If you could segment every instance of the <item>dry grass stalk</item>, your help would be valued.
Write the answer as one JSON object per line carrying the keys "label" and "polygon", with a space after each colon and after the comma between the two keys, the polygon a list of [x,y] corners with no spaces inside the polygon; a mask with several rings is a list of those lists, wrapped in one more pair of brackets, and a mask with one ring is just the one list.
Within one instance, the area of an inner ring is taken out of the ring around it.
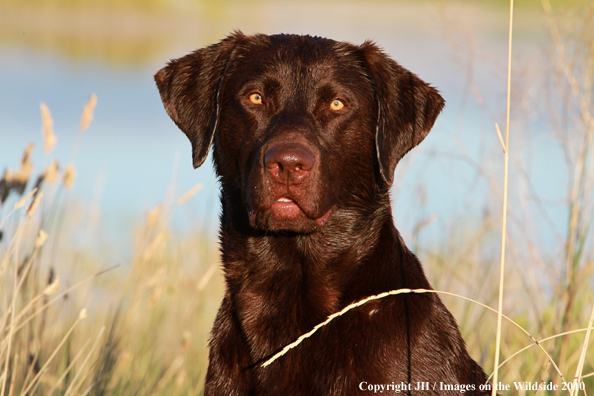
{"label": "dry grass stalk", "polygon": [[157,285],[166,275],[166,269],[165,267],[161,267],[156,270],[156,272],[149,279],[146,284],[147,287],[153,287]]}
{"label": "dry grass stalk", "polygon": [[163,247],[165,243],[169,238],[169,234],[164,231],[159,231],[150,243],[143,254],[143,258],[146,262],[152,259],[159,249]]}
{"label": "dry grass stalk", "polygon": [[[584,137],[576,156],[575,162],[572,166],[574,174],[571,179],[569,199],[569,222],[565,250],[565,261],[566,271],[563,300],[564,304],[560,328],[562,332],[569,328],[571,315],[573,311],[581,275],[580,260],[590,226],[584,219],[590,218],[586,204],[588,200],[588,175],[592,168],[591,163],[591,152],[594,147],[594,116],[591,105],[592,85],[591,73],[594,67],[594,42],[591,42],[587,49],[589,53],[587,62],[589,70],[585,74],[582,87],[578,80],[576,68],[576,61],[580,61],[577,56],[569,60],[559,27],[553,15],[553,11],[549,0],[540,0],[546,16],[556,53],[556,65],[561,71],[562,76],[566,81],[579,110],[577,111],[576,118],[580,117],[585,132]],[[563,362],[569,349],[567,339],[563,339],[556,351],[556,356]],[[587,35],[588,26],[579,33]],[[590,16],[594,11],[594,2],[590,7]]]}
{"label": "dry grass stalk", "polygon": [[43,197],[44,193],[40,192],[36,194],[34,199],[29,206],[26,211],[28,215],[29,219],[32,218],[35,213],[40,201]]}
{"label": "dry grass stalk", "polygon": [[[79,359],[89,343],[90,343],[91,339],[88,339],[80,348],[76,355],[72,359],[72,360],[66,369],[65,369],[60,378],[55,381],[54,384],[47,394],[52,396],[56,390],[62,383],[66,377],[70,372],[76,363]],[[77,375],[82,371],[78,370]]]}
{"label": "dry grass stalk", "polygon": [[42,127],[43,149],[46,155],[50,153],[55,145],[57,141],[57,137],[54,133],[53,124],[53,120],[50,112],[46,104],[42,102],[40,106],[42,121]]}
{"label": "dry grass stalk", "polygon": [[23,197],[15,204],[14,209],[15,210],[17,210],[25,205],[27,201],[33,197],[39,189],[35,188],[33,190]]}
{"label": "dry grass stalk", "polygon": [[20,393],[25,396],[33,386],[37,384],[37,383],[45,373],[48,366],[52,361],[65,343],[68,339],[76,327],[82,319],[86,318],[86,309],[82,309],[79,316],[75,322],[64,336],[61,341],[50,356],[48,358],[43,366],[37,374],[24,390]]}
{"label": "dry grass stalk", "polygon": [[148,305],[151,308],[155,307],[156,305],[159,301],[165,294],[167,290],[167,285],[165,284],[159,284],[154,287],[152,292],[149,298]]}
{"label": "dry grass stalk", "polygon": [[[10,305],[10,322],[7,334],[2,341],[7,340],[7,346],[2,348],[6,350],[6,355],[4,363],[4,369],[0,376],[2,379],[2,385],[0,389],[0,395],[4,395],[8,378],[12,344],[14,333],[15,335],[14,323],[16,304],[17,276],[15,270],[14,282],[14,292],[12,297],[12,301]],[[7,333],[5,329],[2,329],[3,333]]]}
{"label": "dry grass stalk", "polygon": [[[514,357],[536,345],[539,345],[546,341],[555,339],[561,337],[581,332],[585,332],[589,329],[585,328],[573,330],[547,337],[537,341],[537,343],[532,343],[524,347],[512,354],[505,360],[499,364],[499,369],[503,366],[509,361],[513,359]],[[489,376],[488,380],[492,379],[493,373]],[[530,378],[533,376],[527,376]],[[550,364],[550,362],[547,363]]]}
{"label": "dry grass stalk", "polygon": [[80,132],[83,133],[88,127],[92,121],[93,117],[94,109],[97,103],[97,96],[94,94],[92,94],[88,102],[84,107],[80,123]]}
{"label": "dry grass stalk", "polygon": [[577,396],[579,393],[579,385],[581,381],[583,372],[584,364],[589,343],[591,333],[594,326],[594,305],[593,305],[584,342],[582,346],[582,349],[574,378],[573,385],[571,393],[572,396]]}
{"label": "dry grass stalk", "polygon": [[207,285],[212,277],[215,273],[218,266],[217,264],[213,264],[207,271],[203,276],[197,286],[197,291],[201,292]]}
{"label": "dry grass stalk", "polygon": [[500,128],[497,122],[496,121],[495,125],[499,140],[502,147],[504,153],[506,152],[506,148],[505,145]]}
{"label": "dry grass stalk", "polygon": [[105,325],[100,330],[100,331],[91,349],[83,361],[71,383],[64,396],[67,396],[71,394],[76,391],[82,382],[76,385],[78,379],[81,374],[84,373],[83,369],[86,365],[92,354],[95,350],[98,345],[101,338],[105,330]]}
{"label": "dry grass stalk", "polygon": [[202,183],[198,183],[184,194],[177,200],[177,206],[180,206],[197,193],[203,188],[203,184]]}
{"label": "dry grass stalk", "polygon": [[[11,386],[9,390],[9,396],[12,396],[14,391],[14,381],[16,373],[16,370],[12,370],[11,382]],[[17,362],[19,361],[19,353],[16,353],[14,361]]]}
{"label": "dry grass stalk", "polygon": [[[507,87],[506,120],[506,137],[504,147],[505,158],[504,169],[504,190],[503,194],[502,227],[499,283],[498,300],[498,308],[496,338],[493,380],[492,396],[497,396],[498,375],[501,344],[501,332],[502,318],[505,271],[505,255],[506,247],[507,225],[508,186],[509,164],[509,140],[510,118],[511,96],[511,66],[512,50],[513,28],[513,22],[514,0],[510,0],[509,19],[508,48]],[[499,127],[497,129],[500,136]]]}
{"label": "dry grass stalk", "polygon": [[[86,283],[109,271],[110,271],[118,267],[114,266],[90,276],[78,282],[54,296],[54,297],[38,308],[37,305],[38,301],[43,298],[43,294],[39,294],[34,298],[24,307],[20,311],[16,316],[13,321],[19,324],[15,326],[15,332],[21,329],[46,310],[49,306],[65,297],[69,293]],[[24,320],[23,318],[28,313],[28,311],[37,307],[37,309]]]}
{"label": "dry grass stalk", "polygon": [[175,358],[169,367],[160,379],[155,387],[155,391],[150,396],[157,396],[162,394],[165,387],[173,378],[181,372],[185,361],[184,356],[178,354]]}
{"label": "dry grass stalk", "polygon": [[[0,395],[4,395],[5,393],[6,384],[10,363],[11,351],[13,344],[13,339],[18,330],[15,324],[16,313],[17,309],[17,301],[25,281],[27,278],[35,257],[39,249],[36,247],[32,254],[25,261],[21,267],[16,264],[13,272],[13,289],[10,304],[10,323],[8,326],[8,331],[1,329],[3,333],[7,333],[6,337],[2,340],[2,344],[7,344],[6,349],[6,359],[4,365],[4,371],[2,375],[2,385]],[[18,236],[14,238],[11,244],[18,239],[20,240],[22,233],[17,231]],[[15,254],[15,263],[19,263],[18,254]],[[18,354],[14,357],[13,361],[16,362],[18,358]],[[10,256],[11,255],[7,255],[6,259]]]}

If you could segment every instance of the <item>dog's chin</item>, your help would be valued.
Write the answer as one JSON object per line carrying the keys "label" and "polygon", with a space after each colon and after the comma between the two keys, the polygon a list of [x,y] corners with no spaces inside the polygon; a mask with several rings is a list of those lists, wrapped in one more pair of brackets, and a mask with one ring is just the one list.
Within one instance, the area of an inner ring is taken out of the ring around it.
{"label": "dog's chin", "polygon": [[301,208],[293,202],[279,202],[274,203],[270,208],[263,210],[258,210],[251,213],[249,220],[252,227],[265,231],[276,232],[286,232],[304,234],[310,234],[315,232],[325,226],[331,214],[331,209],[319,217],[313,216],[313,219],[307,216]]}

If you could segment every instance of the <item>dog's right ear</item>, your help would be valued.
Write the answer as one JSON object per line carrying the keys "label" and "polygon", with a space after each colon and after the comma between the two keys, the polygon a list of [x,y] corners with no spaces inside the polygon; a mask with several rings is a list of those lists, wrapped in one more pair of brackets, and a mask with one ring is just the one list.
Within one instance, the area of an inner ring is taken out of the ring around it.
{"label": "dog's right ear", "polygon": [[192,145],[193,164],[195,168],[199,167],[206,159],[217,126],[220,103],[219,93],[223,84],[225,72],[230,61],[235,46],[246,37],[240,32],[236,32],[218,43],[196,51],[188,55],[171,61],[155,74],[155,80],[166,111],[179,128],[186,134]]}

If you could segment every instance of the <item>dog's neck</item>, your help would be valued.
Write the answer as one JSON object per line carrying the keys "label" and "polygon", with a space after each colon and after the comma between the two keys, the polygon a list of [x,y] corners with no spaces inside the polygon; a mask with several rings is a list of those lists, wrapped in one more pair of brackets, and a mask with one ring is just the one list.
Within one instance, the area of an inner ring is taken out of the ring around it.
{"label": "dog's neck", "polygon": [[[381,258],[391,256],[387,251],[378,252],[380,246],[384,249],[402,243],[394,226],[388,194],[376,204],[365,207],[366,213],[353,213],[354,209],[337,209],[323,228],[311,234],[271,234],[247,229],[244,224],[234,224],[234,217],[223,210],[221,233],[222,252],[227,288],[226,295],[236,307],[248,344],[251,338],[258,338],[258,345],[269,345],[263,351],[273,352],[277,348],[291,341],[345,306],[363,297],[358,291],[367,276],[375,277],[383,272],[386,282],[377,292],[392,288],[387,282],[389,271]],[[277,306],[272,308],[262,302],[277,301]],[[261,331],[267,327],[266,335]],[[265,356],[253,356],[257,359]],[[391,242],[385,243],[388,238]]]}

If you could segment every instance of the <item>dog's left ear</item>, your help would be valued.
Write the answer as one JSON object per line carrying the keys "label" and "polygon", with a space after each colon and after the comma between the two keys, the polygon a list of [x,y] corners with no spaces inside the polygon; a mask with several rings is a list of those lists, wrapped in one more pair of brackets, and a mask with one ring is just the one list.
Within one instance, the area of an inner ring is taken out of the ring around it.
{"label": "dog's left ear", "polygon": [[388,57],[373,43],[366,41],[359,49],[363,62],[369,73],[373,84],[378,104],[378,117],[376,133],[376,147],[381,176],[388,186],[392,186],[395,168],[400,159],[409,151],[416,146],[426,137],[444,106],[445,102],[436,89],[432,87]]}
{"label": "dog's left ear", "polygon": [[193,164],[195,168],[199,167],[206,158],[217,126],[220,103],[219,93],[224,80],[224,75],[231,58],[235,46],[246,37],[240,32],[236,32],[218,43],[196,51],[184,57],[170,61],[167,65],[155,74],[155,80],[160,93],[163,104],[168,114],[176,124],[188,137],[192,145]]}

